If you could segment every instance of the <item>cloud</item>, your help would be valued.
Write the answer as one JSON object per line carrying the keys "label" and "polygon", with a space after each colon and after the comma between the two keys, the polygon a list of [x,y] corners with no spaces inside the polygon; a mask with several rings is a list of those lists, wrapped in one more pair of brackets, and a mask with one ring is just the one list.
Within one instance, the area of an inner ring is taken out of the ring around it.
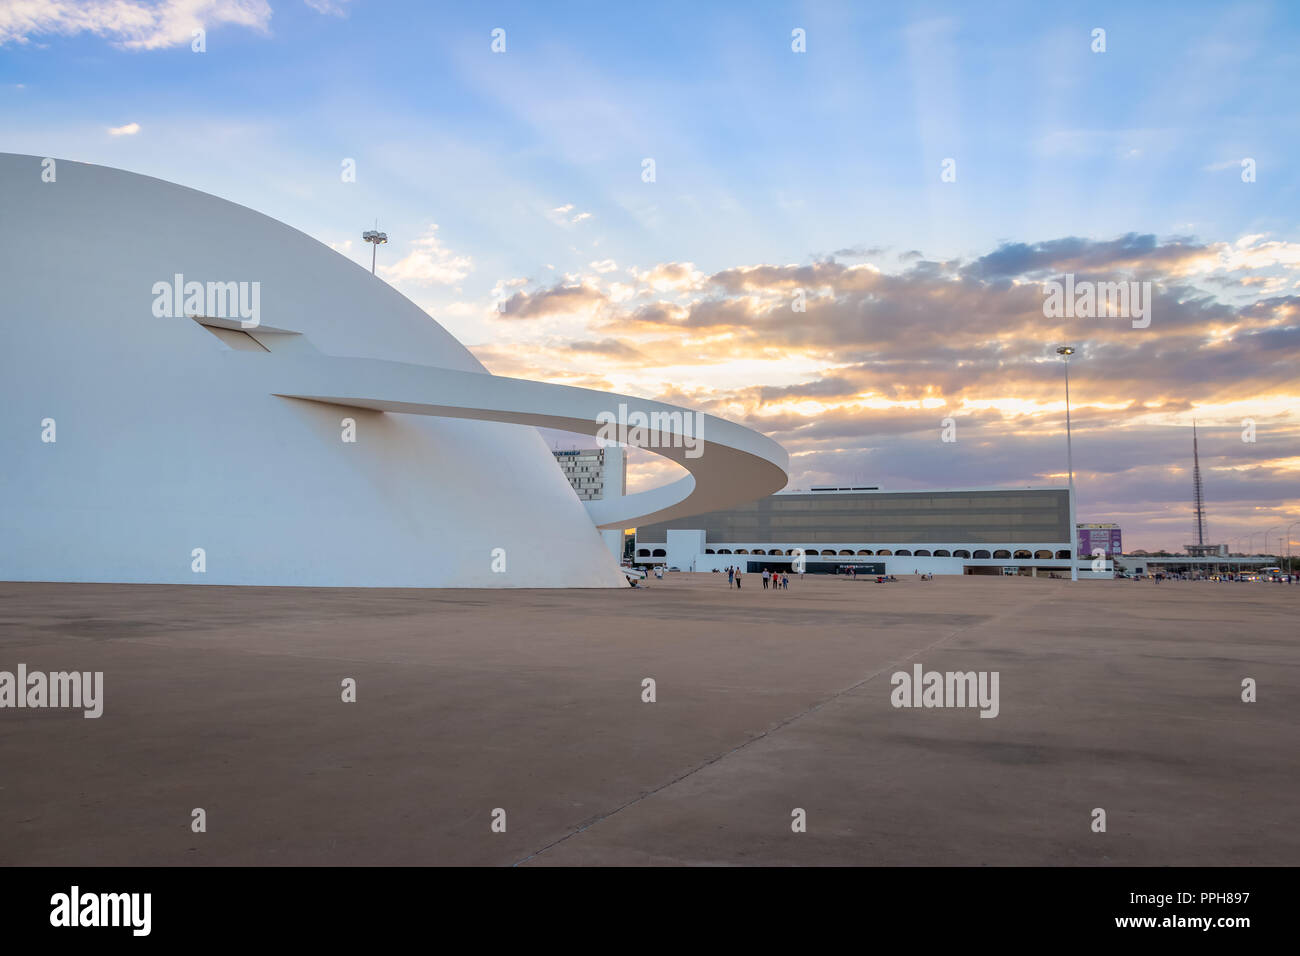
{"label": "cloud", "polygon": [[436,234],[438,226],[431,223],[423,235],[411,242],[411,250],[406,256],[390,266],[380,266],[379,271],[392,282],[408,282],[419,285],[453,285],[466,277],[473,269],[473,260],[470,256],[454,254],[443,246]]}
{"label": "cloud", "polygon": [[132,122],[121,126],[108,128],[108,134],[115,137],[122,136],[135,136],[141,129],[140,124]]}
{"label": "cloud", "polygon": [[[792,454],[792,487],[860,480],[892,489],[976,485],[1061,484],[1064,470],[1063,375],[1054,347],[1068,341],[1080,349],[1071,366],[1075,463],[1079,473],[1080,520],[1119,520],[1130,546],[1180,547],[1186,534],[1191,418],[1201,422],[1202,469],[1213,486],[1215,519],[1226,537],[1230,526],[1256,527],[1261,511],[1300,514],[1300,381],[1300,298],[1291,287],[1300,275],[1300,245],[1258,234],[1220,242],[1129,233],[1104,240],[1072,236],[1008,243],[966,260],[936,260],[910,250],[891,271],[861,262],[743,263],[706,274],[689,263],[666,262],[609,273],[592,270],[531,291],[517,288],[497,321],[563,316],[568,339],[557,340],[555,324],[513,323],[512,345],[475,348],[493,371],[566,383],[605,382],[601,387],[687,405],[747,424],[779,440]],[[1045,319],[1042,278],[1072,271],[1107,281],[1138,275],[1153,283],[1153,322],[1147,330],[1113,319]],[[1258,443],[1242,444],[1239,431],[1245,417],[1258,422]],[[940,420],[956,419],[958,443],[939,442]],[[792,309],[796,289],[804,290],[806,311]]]}
{"label": "cloud", "polygon": [[530,280],[525,277],[515,277],[500,280],[492,287],[491,294],[495,297],[499,297],[505,295],[506,291],[513,289],[519,289],[529,284]]}
{"label": "cloud", "polygon": [[348,4],[353,0],[303,0],[308,7],[321,14],[343,18],[348,15]]}
{"label": "cloud", "polygon": [[634,361],[639,361],[645,358],[644,353],[626,343],[612,339],[606,339],[599,341],[579,341],[568,343],[567,348],[571,351],[588,353]]}
{"label": "cloud", "polygon": [[574,213],[575,204],[569,203],[549,210],[547,216],[550,220],[558,225],[565,226],[575,225],[593,218],[590,212],[582,212]]}
{"label": "cloud", "polygon": [[88,33],[103,37],[122,49],[151,50],[191,44],[194,30],[229,25],[241,26],[263,33],[267,32],[272,11],[266,0],[159,0],[153,3],[142,0],[12,0],[0,6],[0,46],[10,43],[26,44],[34,37],[53,35],[66,36]]}
{"label": "cloud", "polygon": [[1071,237],[1035,243],[1005,243],[993,252],[974,261],[964,268],[965,274],[982,279],[1007,278],[1015,276],[1034,277],[1071,272],[1092,272],[1126,270],[1151,272],[1202,256],[1207,250],[1207,246],[1177,241],[1159,242],[1155,235],[1130,233],[1112,240],[1096,241]]}
{"label": "cloud", "polygon": [[503,318],[526,319],[587,313],[600,310],[608,301],[606,296],[596,285],[583,281],[573,283],[562,280],[552,286],[529,293],[524,291],[517,292],[503,303],[499,313]]}
{"label": "cloud", "polygon": [[680,292],[701,288],[707,277],[690,262],[665,262],[645,270],[639,271],[634,268],[629,271],[636,281],[650,291],[659,292],[675,291]]}

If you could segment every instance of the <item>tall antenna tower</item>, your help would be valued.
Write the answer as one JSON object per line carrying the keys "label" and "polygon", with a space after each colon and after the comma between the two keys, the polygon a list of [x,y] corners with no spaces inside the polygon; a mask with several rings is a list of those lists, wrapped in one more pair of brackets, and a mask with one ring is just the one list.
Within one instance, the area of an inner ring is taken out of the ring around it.
{"label": "tall antenna tower", "polygon": [[1205,545],[1204,524],[1204,507],[1202,482],[1199,464],[1199,456],[1196,424],[1194,419],[1193,425],[1194,479],[1194,504],[1196,516],[1197,545]]}

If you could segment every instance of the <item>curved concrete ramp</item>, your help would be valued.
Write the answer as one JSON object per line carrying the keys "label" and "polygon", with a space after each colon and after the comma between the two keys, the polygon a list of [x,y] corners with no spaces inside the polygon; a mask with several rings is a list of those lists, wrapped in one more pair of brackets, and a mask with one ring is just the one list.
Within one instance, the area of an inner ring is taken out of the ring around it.
{"label": "curved concrete ramp", "polygon": [[[621,435],[629,446],[646,448],[687,468],[689,475],[648,491],[586,503],[597,527],[618,529],[697,514],[755,500],[779,490],[787,483],[788,455],[778,443],[744,426],[673,405],[589,389],[420,365],[379,360],[308,355],[282,355],[267,364],[268,390],[279,396],[380,411],[501,422],[552,428],[599,437],[610,435],[610,422],[628,422],[632,427]],[[229,357],[242,363],[267,362],[269,356],[241,353]],[[648,424],[639,428],[638,412]]]}

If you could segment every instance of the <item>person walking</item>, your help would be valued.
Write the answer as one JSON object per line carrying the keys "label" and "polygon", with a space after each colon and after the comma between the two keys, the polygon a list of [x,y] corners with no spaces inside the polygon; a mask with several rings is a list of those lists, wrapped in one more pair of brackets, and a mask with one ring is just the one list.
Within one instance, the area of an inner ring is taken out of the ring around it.
{"label": "person walking", "polygon": [[769,585],[769,573],[767,569],[762,570],[762,588],[767,589]]}
{"label": "person walking", "polygon": [[741,589],[742,570],[739,566],[735,566],[735,584],[737,590]]}
{"label": "person walking", "polygon": [[727,566],[727,573],[728,582],[730,590],[734,586],[735,570],[732,566]]}

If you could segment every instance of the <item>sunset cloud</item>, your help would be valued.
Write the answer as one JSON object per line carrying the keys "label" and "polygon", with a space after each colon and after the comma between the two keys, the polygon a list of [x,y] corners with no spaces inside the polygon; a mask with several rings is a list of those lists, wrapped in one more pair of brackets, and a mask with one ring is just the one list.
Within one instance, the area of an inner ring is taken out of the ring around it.
{"label": "sunset cloud", "polygon": [[[1064,465],[1063,370],[1053,348],[1066,341],[1080,349],[1072,364],[1073,431],[1082,509],[1107,516],[1123,508],[1138,542],[1177,547],[1185,536],[1191,418],[1200,425],[1203,468],[1222,533],[1253,520],[1246,502],[1266,497],[1300,500],[1295,464],[1300,442],[1300,296],[1277,292],[1267,273],[1298,268],[1295,245],[1256,235],[1220,243],[1132,234],[1103,241],[1076,237],[1004,245],[967,261],[942,261],[909,254],[894,271],[832,257],[806,264],[749,264],[705,274],[684,262],[629,269],[617,282],[601,270],[513,294],[498,321],[560,316],[579,321],[594,335],[573,342],[540,331],[525,350],[477,352],[494,371],[575,384],[596,372],[604,387],[677,402],[743,421],[781,441],[792,454],[792,487],[862,478],[889,487],[1060,483]],[[1107,281],[1141,279],[1153,283],[1153,322],[1146,330],[1119,319],[1045,319],[1042,280],[1065,273]],[[950,417],[957,423],[958,442],[939,443],[940,420]],[[1240,441],[1243,418],[1255,421],[1259,436],[1254,445]],[[793,308],[802,289],[804,312]]]}
{"label": "sunset cloud", "polygon": [[453,285],[466,277],[473,270],[473,260],[469,256],[454,254],[443,245],[437,236],[438,225],[430,224],[422,235],[411,243],[410,252],[391,266],[380,266],[379,271],[389,280],[397,282],[409,282],[419,285]]}

